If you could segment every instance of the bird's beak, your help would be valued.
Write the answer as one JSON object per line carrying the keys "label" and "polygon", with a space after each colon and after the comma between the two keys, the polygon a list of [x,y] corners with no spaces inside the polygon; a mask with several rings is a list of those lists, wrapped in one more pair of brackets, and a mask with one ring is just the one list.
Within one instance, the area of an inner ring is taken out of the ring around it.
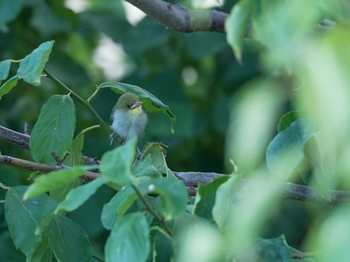
{"label": "bird's beak", "polygon": [[131,109],[133,109],[141,105],[143,103],[140,101],[136,101],[131,107]]}

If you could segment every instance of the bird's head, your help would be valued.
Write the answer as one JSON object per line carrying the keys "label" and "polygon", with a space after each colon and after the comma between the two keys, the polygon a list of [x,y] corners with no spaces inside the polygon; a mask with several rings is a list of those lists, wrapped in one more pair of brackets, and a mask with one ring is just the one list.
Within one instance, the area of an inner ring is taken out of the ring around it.
{"label": "bird's head", "polygon": [[141,107],[142,102],[140,101],[138,96],[132,93],[127,92],[120,96],[115,107],[122,110],[128,113],[135,115],[141,114],[142,112],[142,105]]}

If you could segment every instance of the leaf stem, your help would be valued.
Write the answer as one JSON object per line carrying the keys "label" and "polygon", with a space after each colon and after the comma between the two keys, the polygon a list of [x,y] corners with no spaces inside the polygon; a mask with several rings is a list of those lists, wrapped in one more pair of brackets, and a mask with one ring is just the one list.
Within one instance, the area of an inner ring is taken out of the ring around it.
{"label": "leaf stem", "polygon": [[95,260],[103,262],[105,261],[103,259],[98,257],[99,256],[94,255],[92,256]]}
{"label": "leaf stem", "polygon": [[0,188],[7,190],[8,190],[10,189],[11,188],[2,183],[0,183]]}
{"label": "leaf stem", "polygon": [[96,96],[100,89],[97,87],[96,88],[96,89],[93,93],[87,100],[87,101],[89,104],[91,100],[92,102],[92,99]]}
{"label": "leaf stem", "polygon": [[133,188],[143,204],[144,204],[147,210],[160,222],[168,236],[172,237],[172,234],[169,228],[165,222],[163,217],[162,217],[152,208],[143,195],[138,189],[135,185],[131,184],[132,188]]}
{"label": "leaf stem", "polygon": [[93,114],[100,124],[100,126],[105,128],[106,130],[110,131],[110,128],[106,123],[98,114],[92,107],[89,103],[82,98],[76,93],[58,79],[49,71],[45,68],[43,70],[51,80],[52,80],[57,84],[64,88],[65,89],[79,102],[84,106]]}

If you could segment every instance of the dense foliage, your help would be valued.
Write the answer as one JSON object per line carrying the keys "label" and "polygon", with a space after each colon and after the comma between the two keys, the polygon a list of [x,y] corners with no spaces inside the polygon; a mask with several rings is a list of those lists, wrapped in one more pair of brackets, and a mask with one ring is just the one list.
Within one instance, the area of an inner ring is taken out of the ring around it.
{"label": "dense foliage", "polygon": [[[6,163],[4,156],[13,156],[47,168],[52,167],[53,172],[38,172],[0,165],[0,196],[3,202],[0,207],[0,249],[4,261],[101,261],[231,261],[235,258],[239,261],[348,261],[347,248],[350,243],[349,207],[347,203],[336,206],[326,205],[332,200],[328,190],[349,190],[350,77],[349,18],[350,5],[347,0],[300,0],[278,1],[252,0],[228,1],[219,9],[230,14],[225,23],[226,33],[201,32],[185,33],[174,32],[148,16],[135,25],[130,24],[121,1],[87,1],[84,11],[72,11],[61,1],[6,1],[0,1],[0,125],[21,133],[26,122],[30,133],[29,151],[4,141],[0,142],[2,163]],[[122,145],[109,145],[109,115],[118,96],[127,90],[139,94],[150,119],[142,145],[143,159],[136,156],[136,140],[131,140]],[[176,178],[176,171],[195,170],[230,174],[199,186],[195,198],[190,197],[184,184]],[[285,199],[286,182],[308,185],[322,200],[320,204]],[[123,52],[116,48],[104,58],[99,51],[112,42],[122,48]],[[119,63],[108,67],[109,58],[119,59]],[[191,1],[174,1],[190,8]]]}

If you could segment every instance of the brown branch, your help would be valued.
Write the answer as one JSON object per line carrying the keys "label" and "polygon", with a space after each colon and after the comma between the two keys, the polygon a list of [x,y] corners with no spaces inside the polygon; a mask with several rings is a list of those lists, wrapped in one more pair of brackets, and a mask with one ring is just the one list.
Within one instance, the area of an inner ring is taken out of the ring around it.
{"label": "brown branch", "polygon": [[[38,163],[13,157],[4,155],[0,155],[0,164],[2,164],[24,168],[29,170],[45,172],[49,172],[57,170],[64,168],[69,168],[69,167],[61,165],[50,165]],[[98,173],[86,171],[82,177],[80,177],[84,180],[92,180],[101,175]]]}
{"label": "brown branch", "polygon": [[[328,199],[326,199],[320,194],[309,186],[300,185],[291,183],[280,183],[279,187],[281,192],[287,199],[291,199],[305,201],[328,204],[336,204],[350,201],[350,192],[348,191],[329,190]],[[207,184],[217,178],[224,176],[224,174],[209,172],[174,172],[177,178],[183,182],[187,187],[190,195],[194,196],[197,191],[198,184]],[[0,163],[43,172],[48,172],[62,168],[57,165],[48,165],[42,164],[7,156],[0,156]],[[0,140],[8,142],[29,149],[29,136],[14,131],[1,126],[0,127]],[[241,190],[249,193],[249,188],[254,188],[257,184],[262,188],[269,184],[274,182],[267,182],[244,179],[241,180]],[[85,180],[93,180],[101,174],[87,171],[82,178]],[[88,157],[84,157],[86,164],[99,164],[99,161],[93,158]]]}
{"label": "brown branch", "polygon": [[[329,190],[328,199],[327,199],[311,187],[287,182],[281,183],[280,182],[279,186],[280,193],[284,195],[288,199],[313,202],[327,204],[335,204],[347,202],[350,200],[350,191]],[[198,184],[205,184],[209,183],[215,179],[225,175],[217,173],[209,172],[174,172],[175,176],[180,180],[187,186],[190,187],[189,190],[190,195],[194,194],[195,195]],[[249,188],[257,188],[257,184],[259,188],[266,188],[268,184],[276,182],[266,181],[268,182],[246,179],[242,179],[240,186],[240,191],[249,192]]]}
{"label": "brown branch", "polygon": [[187,9],[179,5],[168,3],[161,0],[125,0],[141,10],[151,17],[157,20],[168,28],[172,30],[183,32],[208,31],[215,32],[224,32],[225,30],[224,24],[228,14],[223,12],[218,11],[206,10],[195,10]]}
{"label": "brown branch", "polygon": [[1,126],[0,127],[0,141],[4,141],[22,147],[26,149],[29,149],[29,142],[30,136],[28,135],[23,134]]}
{"label": "brown branch", "polygon": [[[139,9],[171,30],[189,33],[190,32],[203,31],[218,32],[222,33],[225,32],[225,21],[229,14],[224,12],[213,10],[198,10],[188,9],[182,6],[165,2],[161,0],[125,0]],[[319,22],[319,24],[314,27],[314,30],[319,32],[326,31],[337,24],[332,21],[325,19]],[[249,23],[245,36],[252,36],[252,23]]]}

